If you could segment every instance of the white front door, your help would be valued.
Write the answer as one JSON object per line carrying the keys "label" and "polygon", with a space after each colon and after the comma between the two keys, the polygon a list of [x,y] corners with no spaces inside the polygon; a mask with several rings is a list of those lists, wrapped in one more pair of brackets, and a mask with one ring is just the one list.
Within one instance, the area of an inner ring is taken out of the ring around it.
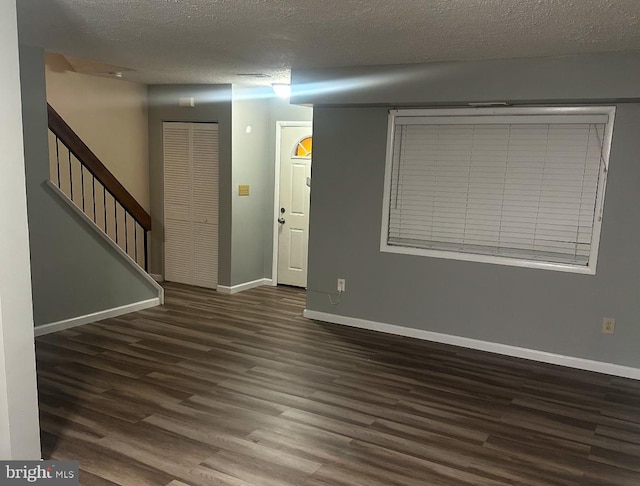
{"label": "white front door", "polygon": [[308,232],[309,222],[310,190],[311,166],[311,126],[281,126],[280,147],[279,207],[278,216],[278,250],[277,283],[302,287],[306,287],[307,279]]}

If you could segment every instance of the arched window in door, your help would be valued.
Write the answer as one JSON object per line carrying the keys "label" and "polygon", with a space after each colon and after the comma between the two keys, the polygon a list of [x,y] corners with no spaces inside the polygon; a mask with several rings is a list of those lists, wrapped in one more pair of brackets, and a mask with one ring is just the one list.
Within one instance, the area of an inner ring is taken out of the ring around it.
{"label": "arched window in door", "polygon": [[293,156],[299,158],[311,158],[312,154],[312,137],[310,136],[304,138],[298,142],[294,150]]}

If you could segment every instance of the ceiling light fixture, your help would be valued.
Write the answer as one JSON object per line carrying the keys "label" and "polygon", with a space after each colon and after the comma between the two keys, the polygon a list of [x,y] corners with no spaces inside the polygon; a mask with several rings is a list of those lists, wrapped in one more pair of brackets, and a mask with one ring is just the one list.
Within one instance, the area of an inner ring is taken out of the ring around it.
{"label": "ceiling light fixture", "polygon": [[273,82],[272,87],[276,95],[281,98],[286,99],[290,97],[291,92],[291,88],[290,84],[280,83],[274,83]]}

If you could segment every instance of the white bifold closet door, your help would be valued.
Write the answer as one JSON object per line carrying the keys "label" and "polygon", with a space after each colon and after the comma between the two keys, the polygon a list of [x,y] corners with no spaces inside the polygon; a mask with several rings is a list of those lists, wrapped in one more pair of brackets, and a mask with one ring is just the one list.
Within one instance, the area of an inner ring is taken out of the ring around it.
{"label": "white bifold closet door", "polygon": [[218,196],[219,190],[218,125],[214,123],[197,123],[163,122],[164,197],[164,258],[165,280],[216,289],[218,278]]}

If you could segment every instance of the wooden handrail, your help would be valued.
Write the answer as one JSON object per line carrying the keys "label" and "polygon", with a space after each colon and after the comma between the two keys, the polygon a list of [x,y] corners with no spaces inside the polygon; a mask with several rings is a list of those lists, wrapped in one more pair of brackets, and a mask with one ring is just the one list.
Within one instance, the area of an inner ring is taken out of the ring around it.
{"label": "wooden handrail", "polygon": [[48,117],[48,124],[49,128],[80,162],[85,167],[93,174],[132,217],[147,231],[151,231],[151,217],[137,201],[122,185],[72,129],[51,106],[47,103]]}

